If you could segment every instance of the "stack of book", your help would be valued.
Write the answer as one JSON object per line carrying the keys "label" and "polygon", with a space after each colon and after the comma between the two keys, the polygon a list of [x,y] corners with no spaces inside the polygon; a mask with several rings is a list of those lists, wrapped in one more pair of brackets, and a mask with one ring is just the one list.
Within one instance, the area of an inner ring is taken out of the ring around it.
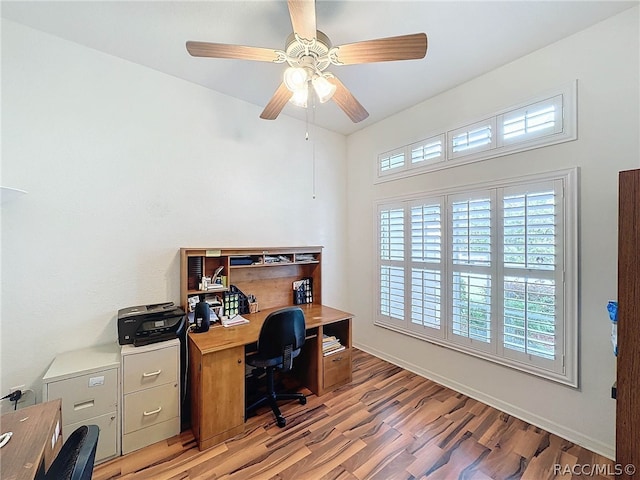
{"label": "stack of book", "polygon": [[345,346],[341,344],[339,339],[337,337],[324,334],[323,337],[323,346],[322,348],[323,352],[323,356],[326,356],[345,350]]}

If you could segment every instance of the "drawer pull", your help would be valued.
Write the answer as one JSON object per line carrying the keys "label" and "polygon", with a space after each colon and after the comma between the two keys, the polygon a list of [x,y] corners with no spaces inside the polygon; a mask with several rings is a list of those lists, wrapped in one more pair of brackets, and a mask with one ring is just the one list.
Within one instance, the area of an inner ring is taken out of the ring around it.
{"label": "drawer pull", "polygon": [[82,410],[82,409],[94,407],[94,400],[90,400],[88,401],[82,402],[75,404],[74,405],[74,411]]}
{"label": "drawer pull", "polygon": [[341,357],[339,357],[332,359],[332,362],[337,362],[342,361],[343,357],[339,356]]}
{"label": "drawer pull", "polygon": [[143,373],[143,377],[146,378],[156,376],[158,375],[163,371],[160,369],[154,372],[147,373]]}
{"label": "drawer pull", "polygon": [[162,409],[161,405],[160,407],[159,407],[155,410],[148,412],[147,411],[143,412],[143,416],[150,416],[159,413]]}

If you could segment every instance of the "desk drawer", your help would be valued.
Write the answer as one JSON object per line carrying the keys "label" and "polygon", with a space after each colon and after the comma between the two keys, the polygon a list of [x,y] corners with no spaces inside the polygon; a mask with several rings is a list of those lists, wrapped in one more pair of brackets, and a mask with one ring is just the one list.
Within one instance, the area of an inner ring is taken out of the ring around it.
{"label": "desk drawer", "polygon": [[127,434],[137,430],[163,422],[180,415],[179,404],[179,389],[177,383],[171,383],[129,394],[124,396],[124,415],[123,434]]}
{"label": "desk drawer", "polygon": [[123,356],[123,395],[150,387],[154,387],[167,383],[175,383],[178,378],[179,347],[178,345],[138,354],[131,354]]}
{"label": "desk drawer", "polygon": [[116,411],[118,395],[118,374],[117,369],[110,369],[70,378],[63,380],[52,382],[47,385],[47,399],[62,398],[62,419],[65,424],[71,424],[114,411]]}
{"label": "desk drawer", "polygon": [[343,351],[323,357],[323,389],[329,389],[343,383],[347,383],[351,378],[352,373],[351,350],[348,348]]}

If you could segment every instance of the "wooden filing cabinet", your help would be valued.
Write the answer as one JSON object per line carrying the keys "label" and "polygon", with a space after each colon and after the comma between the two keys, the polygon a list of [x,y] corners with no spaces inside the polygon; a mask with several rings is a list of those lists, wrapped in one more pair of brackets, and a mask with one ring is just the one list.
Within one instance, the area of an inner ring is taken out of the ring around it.
{"label": "wooden filing cabinet", "polygon": [[142,346],[125,345],[121,347],[122,365],[122,453],[126,454],[143,447],[170,437],[180,433],[180,340],[174,339],[168,341]]}
{"label": "wooden filing cabinet", "polygon": [[190,337],[189,341],[191,404],[191,426],[201,451],[245,431],[244,430],[245,414],[244,410],[245,384],[245,351],[244,346],[240,346],[204,354],[200,351]]}
{"label": "wooden filing cabinet", "polygon": [[332,355],[323,357],[323,390],[328,391],[350,382],[352,377],[352,372],[351,349],[348,349]]}
{"label": "wooden filing cabinet", "polygon": [[55,358],[43,378],[43,401],[62,399],[62,426],[63,442],[77,428],[83,425],[95,424],[100,428],[99,439],[95,459],[97,463],[118,455],[120,451],[120,416],[119,412],[120,358],[120,347],[115,343],[62,353]]}
{"label": "wooden filing cabinet", "polygon": [[319,338],[325,335],[335,336],[340,342],[344,349],[339,351],[322,356],[322,367],[319,372],[321,376],[318,389],[320,395],[346,384],[352,382],[352,320],[349,318],[327,325],[320,327],[320,333]]}

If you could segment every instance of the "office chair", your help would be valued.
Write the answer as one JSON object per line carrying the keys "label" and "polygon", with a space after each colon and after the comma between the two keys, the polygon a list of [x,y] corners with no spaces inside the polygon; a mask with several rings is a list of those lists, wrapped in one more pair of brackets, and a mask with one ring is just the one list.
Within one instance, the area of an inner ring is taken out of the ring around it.
{"label": "office chair", "polygon": [[91,480],[94,465],[99,433],[99,428],[95,425],[84,425],[76,429],[67,439],[45,475],[44,480]]}
{"label": "office chair", "polygon": [[306,398],[304,394],[298,393],[275,393],[274,378],[274,372],[277,368],[282,371],[287,371],[291,370],[294,358],[298,356],[304,343],[306,331],[304,313],[299,307],[287,307],[270,313],[266,318],[262,326],[257,345],[257,353],[248,357],[247,363],[252,366],[266,369],[267,393],[245,409],[247,415],[262,405],[269,404],[276,418],[277,424],[281,428],[286,425],[286,420],[282,415],[277,404],[277,400],[288,400],[297,399],[302,405],[306,404]]}

